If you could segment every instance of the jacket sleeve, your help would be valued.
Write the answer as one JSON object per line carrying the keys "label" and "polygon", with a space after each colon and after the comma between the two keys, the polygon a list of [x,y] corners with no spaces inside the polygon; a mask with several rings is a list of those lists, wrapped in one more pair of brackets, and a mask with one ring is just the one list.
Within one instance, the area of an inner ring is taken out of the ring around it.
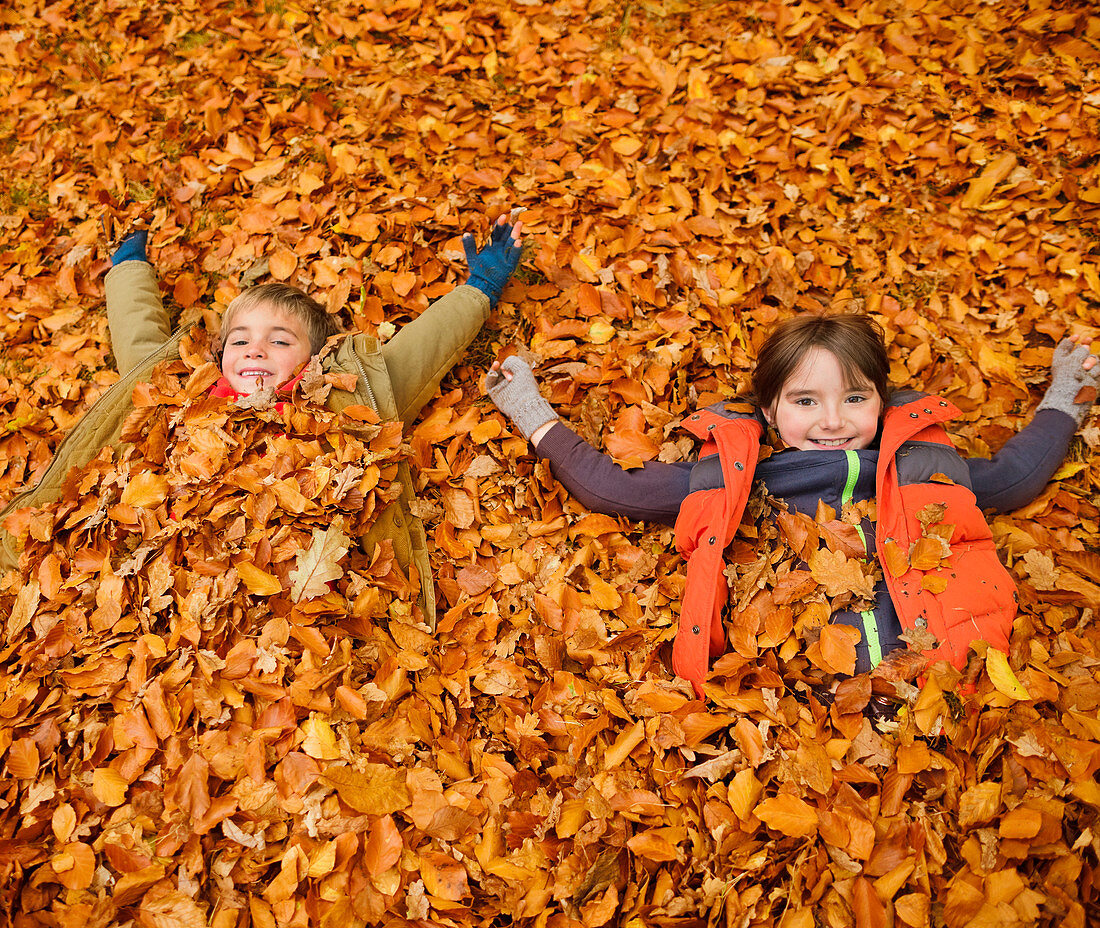
{"label": "jacket sleeve", "polygon": [[592,511],[622,516],[635,520],[660,522],[670,525],[675,523],[682,503],[690,491],[690,476],[693,465],[689,463],[646,462],[642,467],[626,470],[590,445],[559,421],[540,440],[537,450],[538,455],[548,460],[554,475],[580,503]]}
{"label": "jacket sleeve", "polygon": [[148,262],[135,260],[122,262],[111,269],[105,278],[106,306],[111,343],[119,374],[125,374],[169,339],[171,332],[169,316],[162,303],[160,291],[153,268]]}
{"label": "jacket sleeve", "polygon": [[477,288],[461,285],[434,302],[421,315],[404,326],[381,349],[393,388],[399,417],[407,426],[414,420],[422,408],[436,394],[440,382],[461,356],[480,330],[490,311],[489,298]]}
{"label": "jacket sleeve", "polygon": [[1063,461],[1076,428],[1074,420],[1064,412],[1045,408],[1037,413],[1031,423],[1011,439],[990,459],[975,458],[967,459],[974,494],[979,508],[1007,512],[1020,508],[1038,497]]}

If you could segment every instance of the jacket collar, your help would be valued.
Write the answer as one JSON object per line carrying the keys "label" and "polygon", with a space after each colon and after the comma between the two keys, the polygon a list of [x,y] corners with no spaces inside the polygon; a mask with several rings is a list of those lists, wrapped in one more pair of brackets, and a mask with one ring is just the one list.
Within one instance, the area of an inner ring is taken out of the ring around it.
{"label": "jacket collar", "polygon": [[893,455],[903,443],[912,439],[921,431],[931,426],[939,425],[960,415],[959,409],[953,404],[941,398],[912,391],[898,391],[890,400],[885,411],[882,431],[881,450],[885,455]]}

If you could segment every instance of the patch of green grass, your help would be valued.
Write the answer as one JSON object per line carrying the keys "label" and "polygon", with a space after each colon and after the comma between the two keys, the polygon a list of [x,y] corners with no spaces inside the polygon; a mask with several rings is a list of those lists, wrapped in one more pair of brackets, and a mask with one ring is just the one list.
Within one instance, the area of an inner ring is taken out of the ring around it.
{"label": "patch of green grass", "polygon": [[0,212],[11,213],[25,212],[31,219],[44,219],[49,213],[49,206],[48,197],[44,189],[26,181],[15,181],[5,186],[0,186]]}
{"label": "patch of green grass", "polygon": [[190,31],[182,34],[177,40],[176,44],[179,51],[190,51],[206,44],[210,41],[211,37],[210,33],[204,30],[198,31]]}
{"label": "patch of green grass", "polygon": [[139,202],[147,202],[155,199],[156,193],[153,188],[136,180],[131,179],[127,183],[127,190],[130,199]]}

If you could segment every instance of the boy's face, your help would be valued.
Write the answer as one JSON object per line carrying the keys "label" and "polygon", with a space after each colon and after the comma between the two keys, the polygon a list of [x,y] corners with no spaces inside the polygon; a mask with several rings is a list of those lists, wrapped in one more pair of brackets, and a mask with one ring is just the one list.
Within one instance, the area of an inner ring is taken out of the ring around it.
{"label": "boy's face", "polygon": [[301,322],[283,311],[266,304],[261,304],[236,313],[224,342],[221,367],[222,373],[236,392],[249,395],[261,387],[278,388],[291,379],[312,354],[311,344],[304,326]]}
{"label": "boy's face", "polygon": [[874,386],[867,382],[848,385],[840,361],[828,350],[816,347],[809,350],[782,386],[778,397],[769,409],[764,411],[767,421],[776,428],[784,442],[792,448],[803,450],[855,450],[868,448],[875,439],[883,406],[882,400]]}

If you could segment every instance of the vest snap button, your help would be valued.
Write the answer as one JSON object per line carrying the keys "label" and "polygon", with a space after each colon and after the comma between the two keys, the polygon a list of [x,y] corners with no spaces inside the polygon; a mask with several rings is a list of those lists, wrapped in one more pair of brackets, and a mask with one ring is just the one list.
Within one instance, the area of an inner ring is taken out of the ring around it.
{"label": "vest snap button", "polygon": [[713,422],[712,424],[711,424],[707,426],[707,430],[710,431],[714,430],[716,426]]}
{"label": "vest snap button", "polygon": [[931,414],[932,410],[927,408],[923,410],[927,414]]}
{"label": "vest snap button", "polygon": [[741,471],[744,469],[744,465],[740,462],[735,462],[735,466],[734,464],[736,470]]}
{"label": "vest snap button", "polygon": [[945,407],[949,404],[945,401],[941,400],[939,404],[941,407]]}
{"label": "vest snap button", "polygon": [[910,414],[911,418],[915,419],[919,418],[919,414],[915,412],[911,413]]}
{"label": "vest snap button", "polygon": [[692,627],[692,633],[698,635],[700,632],[700,626],[696,625]]}
{"label": "vest snap button", "polygon": [[691,416],[692,421],[693,420],[697,420],[700,418],[700,414],[696,413]]}
{"label": "vest snap button", "polygon": [[915,628],[922,630],[927,628],[927,620],[923,617],[918,617],[914,623]]}
{"label": "vest snap button", "polygon": [[716,536],[711,536],[709,539],[709,544],[714,545],[716,542]]}

